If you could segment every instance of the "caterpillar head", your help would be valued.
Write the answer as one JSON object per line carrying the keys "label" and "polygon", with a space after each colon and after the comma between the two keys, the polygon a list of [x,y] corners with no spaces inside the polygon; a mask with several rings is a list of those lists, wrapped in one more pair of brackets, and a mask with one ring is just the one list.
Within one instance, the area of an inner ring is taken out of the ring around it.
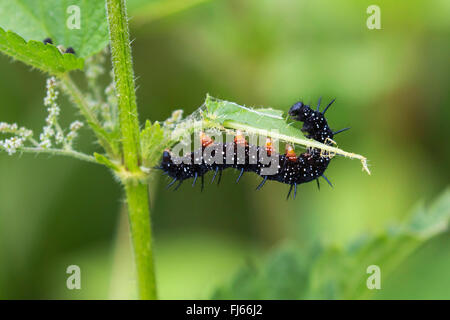
{"label": "caterpillar head", "polygon": [[289,115],[295,119],[299,121],[304,121],[309,118],[312,112],[313,112],[308,105],[306,105],[299,101],[300,102],[295,103],[289,110]]}
{"label": "caterpillar head", "polygon": [[165,151],[164,149],[162,160],[163,163],[167,163],[171,161],[171,157],[170,153],[168,149],[166,149]]}

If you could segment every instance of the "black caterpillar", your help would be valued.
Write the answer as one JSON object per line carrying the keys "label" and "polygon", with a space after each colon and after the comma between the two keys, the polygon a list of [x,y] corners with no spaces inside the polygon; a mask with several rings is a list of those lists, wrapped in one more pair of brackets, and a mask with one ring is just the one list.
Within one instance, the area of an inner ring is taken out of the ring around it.
{"label": "black caterpillar", "polygon": [[[273,150],[270,138],[264,147],[248,145],[241,133],[237,132],[234,142],[226,143],[216,143],[210,138],[204,134],[201,135],[202,148],[182,158],[172,156],[168,150],[164,151],[161,163],[158,168],[174,180],[168,184],[168,188],[178,181],[175,190],[179,188],[184,180],[193,178],[193,187],[200,176],[203,190],[204,176],[208,171],[214,171],[213,182],[219,173],[218,183],[220,183],[223,170],[231,167],[241,171],[236,181],[240,180],[244,172],[253,172],[260,175],[263,179],[256,189],[259,190],[268,179],[291,185],[287,197],[288,199],[293,189],[295,199],[297,191],[297,185],[315,180],[320,189],[318,178],[322,177],[332,186],[331,182],[323,175],[332,158],[323,154],[320,149],[311,148],[297,157],[291,145],[286,145],[286,154],[277,154]],[[289,111],[289,115],[294,119],[303,122],[302,131],[307,132],[307,137],[331,146],[334,142],[333,138],[336,134],[349,129],[347,128],[334,132],[330,129],[324,115],[327,110],[335,100],[332,100],[322,112],[319,111],[320,103],[320,98],[315,111],[301,102],[294,104]],[[260,161],[262,153],[278,157],[278,172],[273,175],[262,175],[262,169],[267,168],[270,164],[264,164]],[[245,162],[240,159],[237,151],[239,146],[245,148]],[[212,147],[211,158],[203,158],[203,151],[208,147]],[[215,158],[216,152],[221,152],[222,163],[215,163],[211,160]],[[258,154],[256,163],[252,164],[249,156]],[[227,161],[226,156],[231,152],[231,161]],[[182,163],[182,159],[187,160]]]}
{"label": "black caterpillar", "polygon": [[[71,47],[69,47],[63,52],[65,53],[76,54],[75,50]],[[44,44],[49,44],[53,45],[53,42],[51,38],[45,38],[43,41]]]}

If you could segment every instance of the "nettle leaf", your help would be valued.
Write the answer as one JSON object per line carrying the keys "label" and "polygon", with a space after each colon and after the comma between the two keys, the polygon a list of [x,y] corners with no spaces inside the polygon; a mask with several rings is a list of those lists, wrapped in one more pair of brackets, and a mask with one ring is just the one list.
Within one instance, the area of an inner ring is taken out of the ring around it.
{"label": "nettle leaf", "polygon": [[54,0],[9,0],[0,2],[0,26],[5,30],[10,30],[18,34],[27,41],[32,40],[41,41],[48,37],[50,37],[55,45],[61,45],[66,48],[70,47],[74,48],[78,57],[85,58],[101,51],[108,43],[108,29],[106,16],[105,1],[101,0],[72,0],[68,1]]}
{"label": "nettle leaf", "polygon": [[159,160],[161,155],[163,151],[167,146],[167,140],[164,139],[164,131],[158,122],[156,122],[152,125],[148,119],[144,128],[141,132],[141,150],[143,162],[144,166],[150,168],[156,165]]}
{"label": "nettle leaf", "polygon": [[369,299],[376,290],[368,290],[366,282],[368,278],[367,267],[374,265],[379,267],[384,279],[401,265],[404,260],[423,244],[432,238],[447,231],[450,219],[450,189],[446,189],[428,208],[420,206],[413,212],[409,220],[403,224],[392,228],[376,236],[366,236],[356,240],[345,247],[329,246],[316,246],[308,249],[284,248],[274,253],[262,267],[246,266],[235,277],[230,284],[218,288],[212,297],[216,299]]}
{"label": "nettle leaf", "polygon": [[0,27],[0,51],[13,58],[13,59],[21,61],[31,66],[54,75],[64,73],[76,69],[83,69],[84,60],[68,53],[63,55],[55,46],[45,44],[39,41],[31,40],[27,42],[18,35],[10,31],[6,32]]}

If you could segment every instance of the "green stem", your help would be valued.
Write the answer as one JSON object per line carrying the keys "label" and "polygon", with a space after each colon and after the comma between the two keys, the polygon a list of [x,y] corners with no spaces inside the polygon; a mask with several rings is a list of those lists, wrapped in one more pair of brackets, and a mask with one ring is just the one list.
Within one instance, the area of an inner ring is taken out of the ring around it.
{"label": "green stem", "polygon": [[151,222],[149,211],[148,185],[143,183],[127,182],[125,185],[129,216],[129,220],[136,268],[139,293],[140,299],[157,299],[152,247]]}
{"label": "green stem", "polygon": [[133,69],[125,0],[106,0],[111,47],[112,62],[118,100],[119,120],[121,136],[123,160],[124,166],[128,173],[122,180],[125,186],[134,254],[138,281],[140,299],[157,299],[153,261],[149,203],[148,186],[140,179],[142,172],[140,168],[141,162],[139,121],[136,101]]}
{"label": "green stem", "polygon": [[66,149],[46,149],[38,147],[23,147],[18,150],[21,152],[28,153],[43,154],[56,155],[72,157],[80,160],[98,164],[98,163],[94,157],[83,153],[78,152],[74,150]]}

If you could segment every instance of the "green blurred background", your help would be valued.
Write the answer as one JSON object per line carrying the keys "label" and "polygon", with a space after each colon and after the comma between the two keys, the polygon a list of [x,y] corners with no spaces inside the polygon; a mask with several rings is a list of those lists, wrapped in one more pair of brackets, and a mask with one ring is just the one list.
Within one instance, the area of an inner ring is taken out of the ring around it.
{"label": "green blurred background", "polygon": [[[131,26],[139,108],[141,119],[164,120],[176,109],[184,109],[187,115],[201,105],[206,93],[245,105],[269,107],[286,110],[299,99],[314,104],[321,95],[325,103],[336,97],[336,102],[327,114],[332,128],[353,127],[350,131],[336,137],[340,148],[368,156],[373,176],[361,172],[359,162],[339,158],[332,162],[326,174],[335,185],[334,190],[323,184],[319,193],[314,183],[301,186],[296,201],[285,201],[288,186],[269,182],[259,193],[253,190],[260,181],[256,175],[245,176],[238,185],[234,183],[236,172],[226,172],[220,187],[208,185],[203,193],[184,185],[176,194],[163,188],[167,180],[155,174],[152,182],[151,197],[158,283],[161,299],[208,298],[217,286],[229,280],[238,269],[250,261],[257,262],[287,242],[305,247],[317,242],[343,244],[364,234],[379,232],[403,220],[419,199],[430,200],[448,185],[450,156],[448,122],[450,114],[449,73],[450,2],[445,0],[427,1],[370,1],[222,0],[186,1],[186,6],[177,7],[175,0],[160,1],[130,0]],[[132,298],[134,285],[130,247],[121,189],[106,169],[69,159],[24,155],[19,158],[0,154],[0,298],[78,299]],[[429,242],[404,262],[399,270],[386,280],[375,298],[450,298],[450,236],[448,232]],[[0,55],[0,120],[27,126],[38,132],[43,125],[46,111],[42,105],[45,83],[44,75]],[[80,265],[82,273],[82,290],[67,290],[65,269],[72,264]],[[366,7],[375,3],[381,7],[381,30],[368,30]],[[63,101],[62,123],[68,124],[76,114],[74,108]],[[97,150],[85,128],[80,148],[89,151]]]}

